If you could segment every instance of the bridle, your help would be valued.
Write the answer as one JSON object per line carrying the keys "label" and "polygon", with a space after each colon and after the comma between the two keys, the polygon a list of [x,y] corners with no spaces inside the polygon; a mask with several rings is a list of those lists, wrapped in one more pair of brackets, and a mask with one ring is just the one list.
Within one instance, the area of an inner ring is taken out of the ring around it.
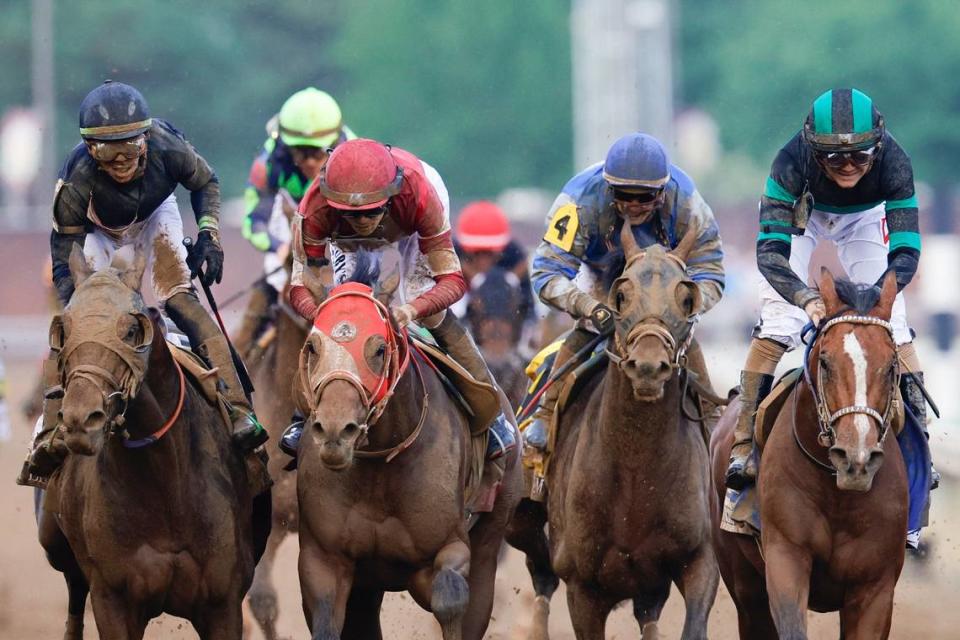
{"label": "bridle", "polygon": [[[678,339],[671,333],[657,316],[651,315],[635,318],[617,318],[620,322],[631,327],[622,341],[618,333],[614,333],[614,341],[618,354],[607,348],[606,353],[610,360],[622,368],[625,358],[621,354],[627,354],[632,347],[644,337],[651,336],[659,340],[669,354],[672,368],[676,369],[684,367],[686,362],[686,353],[694,337],[694,330],[701,314],[693,314],[687,318],[687,324],[683,336]],[[633,263],[643,259],[646,254],[644,250],[628,258],[622,272],[626,273]],[[686,273],[686,264],[680,257],[668,252],[666,256],[678,264],[683,272]]]}
{"label": "bridle", "polygon": [[[840,324],[872,325],[883,327],[893,341],[894,333],[892,324],[884,319],[864,315],[842,313],[825,321],[817,328],[810,324],[805,327],[802,333],[804,337],[812,331],[814,336],[806,343],[803,367],[804,378],[814,400],[819,428],[818,443],[826,449],[836,444],[836,431],[834,427],[837,420],[844,416],[856,414],[866,415],[877,422],[879,431],[878,446],[882,447],[888,434],[892,413],[896,408],[895,391],[899,383],[900,374],[899,359],[895,359],[895,372],[893,388],[889,394],[886,406],[882,413],[867,405],[850,405],[831,412],[820,390],[823,389],[822,366],[818,366],[815,385],[810,372],[810,355],[817,340],[831,328]],[[796,394],[794,394],[794,410],[793,423],[795,439],[805,454],[821,466],[827,466],[807,451],[802,445],[796,431]]]}
{"label": "bridle", "polygon": [[[125,448],[140,448],[156,442],[167,433],[180,416],[184,404],[186,384],[183,371],[176,359],[172,359],[178,373],[179,387],[177,406],[172,414],[159,429],[144,438],[132,439],[124,427],[130,402],[137,395],[144,380],[147,366],[144,354],[149,353],[153,340],[153,323],[145,316],[147,321],[141,325],[145,330],[142,344],[135,347],[126,343],[108,331],[98,331],[97,335],[75,340],[66,339],[58,350],[51,340],[51,346],[58,354],[58,368],[64,393],[72,381],[78,378],[85,379],[95,387],[101,396],[102,405],[106,411],[115,406],[105,425],[105,432],[108,439],[115,435],[121,435]],[[70,357],[81,346],[89,344],[111,353],[123,363],[123,372],[119,378],[110,371],[95,364],[85,363],[70,367],[66,366]],[[62,330],[57,317],[51,327],[51,338],[55,330]]]}
{"label": "bridle", "polygon": [[[372,384],[366,382],[356,373],[344,367],[332,367],[314,380],[309,372],[305,348],[301,353],[299,372],[302,387],[306,392],[306,401],[311,414],[316,410],[325,387],[335,380],[345,381],[356,389],[366,412],[357,443],[362,443],[366,438],[370,428],[380,419],[412,359],[420,383],[423,399],[420,418],[415,428],[403,442],[389,449],[374,451],[355,449],[354,454],[361,458],[385,458],[387,463],[412,444],[419,435],[426,420],[429,396],[418,359],[411,356],[405,330],[398,331],[390,320],[391,316],[388,307],[378,300],[370,290],[365,291],[348,289],[338,292],[334,291],[318,307],[317,315],[318,319],[323,310],[336,300],[351,297],[358,297],[373,304],[385,329],[385,367]],[[341,323],[337,323],[331,333],[335,333]],[[328,336],[336,342],[337,336]]]}

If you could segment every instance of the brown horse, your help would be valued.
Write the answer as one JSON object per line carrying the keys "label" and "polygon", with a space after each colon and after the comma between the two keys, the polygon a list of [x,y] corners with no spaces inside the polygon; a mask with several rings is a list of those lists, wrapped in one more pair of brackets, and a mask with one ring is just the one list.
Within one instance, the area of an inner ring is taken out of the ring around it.
{"label": "brown horse", "polygon": [[[259,390],[256,407],[257,413],[268,428],[272,443],[277,443],[296,410],[289,383],[296,378],[300,351],[306,339],[309,324],[287,306],[280,305],[274,326],[275,336],[263,352],[262,358],[253,363],[251,372],[255,386]],[[276,623],[278,615],[277,593],[272,580],[272,573],[277,551],[287,534],[296,533],[298,525],[298,515],[295,472],[283,469],[291,459],[278,453],[271,457],[268,467],[274,482],[272,493],[273,534],[269,539],[263,556],[258,564],[249,595],[250,607],[267,640],[277,640]]]}
{"label": "brown horse", "polygon": [[[342,638],[382,638],[379,616],[384,591],[405,590],[440,622],[445,640],[481,639],[490,619],[498,550],[521,491],[519,456],[514,453],[506,458],[501,485],[491,512],[482,514],[470,530],[465,513],[465,484],[469,471],[471,440],[466,418],[447,394],[439,378],[419,356],[408,351],[383,302],[374,300],[368,288],[351,281],[332,290],[308,337],[301,356],[298,400],[308,416],[298,456],[299,539],[300,543],[299,570],[305,616],[314,640]],[[377,276],[354,274],[361,282],[374,283]],[[340,318],[326,327],[327,314]],[[402,366],[408,352],[409,366]]]}
{"label": "brown horse", "polygon": [[882,291],[835,280],[825,269],[819,286],[829,318],[822,324],[806,359],[807,378],[799,382],[787,399],[765,443],[757,481],[760,503],[762,557],[755,538],[719,530],[720,510],[725,493],[723,480],[740,403],[730,404],[711,441],[712,470],[718,497],[714,518],[721,574],[737,606],[741,639],[806,639],[806,610],[840,611],[841,637],[846,640],[887,638],[891,624],[894,589],[903,564],[908,508],[906,471],[896,438],[888,437],[898,375],[897,353],[888,319],[898,289],[893,271],[884,276]]}
{"label": "brown horse", "polygon": [[531,638],[546,639],[549,599],[557,585],[557,576],[565,581],[574,631],[579,640],[602,640],[607,616],[617,603],[631,598],[644,638],[656,637],[656,624],[673,582],[680,588],[687,608],[682,638],[706,638],[708,616],[719,581],[710,532],[710,496],[707,452],[700,425],[683,415],[680,361],[699,307],[699,292],[686,273],[684,259],[696,237],[689,231],[672,253],[657,245],[640,250],[626,224],[622,239],[627,266],[611,265],[610,274],[617,277],[609,288],[608,304],[615,310],[616,329],[606,373],[591,380],[561,414],[555,451],[547,471],[549,542],[545,539],[543,506],[524,500],[511,527],[509,542],[526,553],[538,600]]}
{"label": "brown horse", "polygon": [[[69,263],[78,287],[64,313],[51,324],[51,347],[58,350],[64,393],[61,424],[71,454],[50,483],[45,497],[37,495],[39,537],[52,565],[65,574],[69,592],[69,613],[65,638],[82,640],[83,612],[89,589],[100,638],[140,639],[149,620],[164,612],[189,619],[202,639],[240,639],[242,631],[241,603],[270,528],[255,525],[255,515],[263,516],[258,522],[269,522],[269,513],[259,513],[248,484],[244,460],[231,449],[229,430],[220,412],[183,374],[164,339],[156,317],[149,316],[138,291],[145,263],[142,255],[131,269],[114,266],[91,274],[80,251],[75,249]],[[269,508],[268,492],[258,506]]]}

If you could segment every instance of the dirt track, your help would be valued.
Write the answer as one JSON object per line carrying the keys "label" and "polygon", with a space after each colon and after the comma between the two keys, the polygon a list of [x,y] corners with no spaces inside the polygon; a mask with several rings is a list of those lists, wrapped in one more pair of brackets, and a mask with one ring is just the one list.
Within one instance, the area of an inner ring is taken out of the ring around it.
{"label": "dirt track", "polygon": [[[48,566],[35,536],[31,491],[13,484],[30,431],[17,412],[22,397],[33,383],[37,362],[6,362],[15,435],[13,442],[0,443],[0,509],[4,515],[3,543],[0,547],[0,639],[30,640],[61,637],[66,613],[66,589],[60,575]],[[947,486],[934,493],[933,522],[925,537],[934,546],[929,560],[922,564],[910,559],[898,586],[892,638],[957,638],[960,627],[960,555],[956,531],[960,521],[960,496],[947,479]],[[525,638],[533,594],[520,554],[512,551],[505,556],[498,575],[497,596],[488,638],[501,640]],[[292,638],[307,638],[307,630],[300,611],[296,566],[296,542],[291,538],[282,546],[274,577],[280,585],[280,631]],[[385,634],[388,638],[432,639],[441,637],[432,617],[421,610],[405,595],[396,594],[389,598],[383,615]],[[710,620],[711,638],[722,640],[737,638],[734,607],[722,586]],[[186,622],[165,616],[152,622],[146,636],[152,640],[198,638]],[[612,614],[607,629],[607,638],[636,638],[640,634],[627,606]],[[551,620],[552,639],[561,640],[573,639],[562,590],[556,595]],[[665,638],[678,637],[682,621],[683,603],[675,590],[664,612],[661,629]],[[811,638],[837,638],[836,615],[811,615]],[[96,638],[94,622],[88,606],[86,638]],[[251,638],[261,638],[257,630],[249,634]]]}

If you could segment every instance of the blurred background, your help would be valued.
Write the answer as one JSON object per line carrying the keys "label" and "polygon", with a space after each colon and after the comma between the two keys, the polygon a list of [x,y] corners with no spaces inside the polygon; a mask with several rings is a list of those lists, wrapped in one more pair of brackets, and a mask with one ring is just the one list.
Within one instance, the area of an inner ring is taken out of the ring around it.
{"label": "blurred background", "polygon": [[[854,86],[872,96],[892,133],[912,157],[920,197],[923,250],[920,274],[907,290],[909,317],[918,334],[918,349],[944,417],[932,425],[934,458],[947,479],[935,496],[930,537],[951,553],[936,565],[936,587],[905,598],[929,602],[958,594],[956,550],[947,530],[960,462],[956,330],[960,306],[957,169],[960,158],[960,38],[960,13],[953,2],[915,0],[911,2],[746,0],[402,0],[214,0],[116,1],[0,0],[0,58],[6,68],[0,90],[0,370],[6,365],[7,409],[0,402],[0,487],[4,508],[29,510],[29,491],[11,488],[31,428],[20,420],[18,408],[40,366],[50,312],[42,271],[47,257],[53,187],[59,164],[78,140],[77,109],[84,94],[108,77],[142,90],[154,115],[173,121],[218,171],[224,202],[226,280],[218,287],[221,297],[239,291],[260,275],[259,255],[240,238],[241,197],[252,158],[265,141],[264,125],[291,93],[311,84],[334,95],[353,131],[408,149],[438,168],[451,193],[454,215],[468,200],[494,199],[510,214],[520,241],[531,250],[539,240],[549,202],[573,173],[603,157],[610,143],[625,132],[642,129],[664,140],[678,166],[691,174],[718,217],[726,253],[727,285],[724,301],[704,319],[700,331],[719,388],[733,385],[757,311],[754,247],[759,194],[774,153],[799,128],[815,97],[831,86]],[[42,572],[58,599],[61,589],[35,544],[9,568]],[[4,604],[13,587],[0,583],[0,637],[21,622]],[[17,517],[17,531],[32,536],[28,512]],[[227,309],[227,323],[238,321],[242,302]],[[194,225],[187,198],[181,198],[187,228]],[[831,247],[822,247],[818,259],[831,265]],[[520,569],[518,587],[530,589]],[[287,612],[297,620],[295,599]]]}

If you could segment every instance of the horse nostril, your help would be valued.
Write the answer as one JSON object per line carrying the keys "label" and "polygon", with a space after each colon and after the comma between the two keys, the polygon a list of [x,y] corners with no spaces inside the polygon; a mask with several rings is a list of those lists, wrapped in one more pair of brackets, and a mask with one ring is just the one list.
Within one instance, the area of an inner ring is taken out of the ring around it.
{"label": "horse nostril", "polygon": [[88,415],[84,422],[84,429],[89,430],[95,429],[101,427],[106,420],[106,414],[101,410],[96,410],[88,414]]}
{"label": "horse nostril", "polygon": [[349,422],[344,426],[343,431],[343,436],[348,438],[352,438],[357,435],[360,429],[359,425],[354,422]]}
{"label": "horse nostril", "polygon": [[666,361],[661,361],[658,369],[658,373],[662,376],[666,375],[666,374],[670,373],[671,369],[670,363]]}

